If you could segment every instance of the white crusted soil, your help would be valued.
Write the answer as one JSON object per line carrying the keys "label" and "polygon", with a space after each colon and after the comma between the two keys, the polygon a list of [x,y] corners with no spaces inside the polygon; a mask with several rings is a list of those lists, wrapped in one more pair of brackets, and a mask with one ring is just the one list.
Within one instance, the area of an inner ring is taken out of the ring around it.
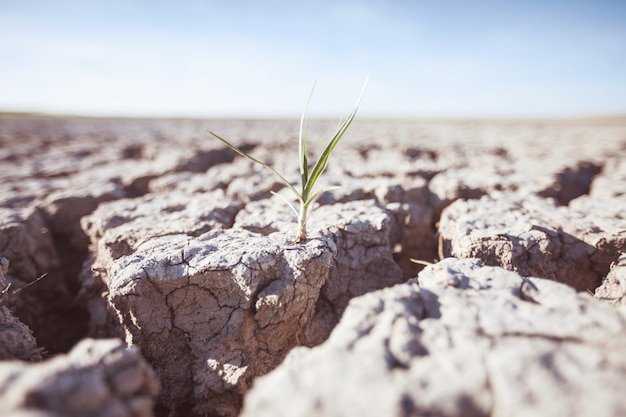
{"label": "white crusted soil", "polygon": [[148,417],[153,415],[155,399],[159,391],[159,384],[153,371],[141,356],[136,347],[127,348],[121,340],[112,339],[104,340],[85,339],[68,353],[36,364],[28,364],[18,361],[0,361],[0,416],[25,416],[52,417],[70,416],[83,417]]}
{"label": "white crusted soil", "polygon": [[425,269],[416,280],[353,299],[341,321],[327,342],[317,348],[296,348],[274,372],[257,380],[246,399],[242,416],[416,416],[429,415],[448,416],[527,416],[532,415],[569,416],[618,416],[626,413],[626,403],[621,388],[626,369],[626,361],[621,353],[626,346],[626,317],[624,313],[560,283],[538,278],[526,278],[501,268],[484,266],[479,260],[448,259]]}
{"label": "white crusted soil", "polygon": [[[516,411],[549,416],[558,407],[573,415],[608,415],[624,411],[611,390],[624,375],[622,361],[613,354],[622,336],[607,337],[624,304],[623,261],[625,250],[626,123],[603,124],[591,121],[472,122],[356,120],[336,150],[319,185],[341,187],[323,195],[309,222],[309,241],[294,246],[295,215],[273,192],[292,198],[276,177],[233,152],[205,132],[209,127],[298,182],[297,120],[184,120],[80,119],[0,115],[0,257],[9,261],[0,308],[5,325],[0,330],[6,357],[36,360],[66,353],[87,337],[121,337],[147,360],[162,385],[157,406],[144,414],[173,417],[196,415],[237,415],[254,379],[277,368],[293,348],[311,347],[311,358],[335,327],[356,329],[354,346],[328,362],[312,361],[298,372],[312,387],[330,393],[360,383],[358,396],[337,397],[337,413],[362,411],[383,415],[417,415],[422,410],[452,416],[462,409],[466,415]],[[377,293],[416,276],[424,267],[409,260],[435,261],[442,256],[479,257],[483,264],[461,262],[438,273],[445,286],[426,281],[440,265],[429,269],[415,282]],[[310,152],[318,156],[337,124],[318,119],[309,123]],[[335,410],[321,395],[321,400],[298,402],[301,412],[308,415]],[[578,334],[576,340],[527,335],[531,324],[545,334],[559,333],[555,323]],[[480,282],[484,274],[495,274],[505,285],[465,288],[456,281]],[[264,408],[253,392],[245,413],[252,416]],[[435,313],[436,299],[467,307]],[[554,297],[533,304],[533,282],[541,294],[554,292]],[[590,330],[587,324],[599,310],[605,322]],[[590,387],[606,386],[605,395],[580,386],[588,377]],[[523,276],[551,279],[522,281],[525,293],[514,290]],[[297,387],[278,388],[286,396],[300,394]],[[49,380],[39,379],[37,390],[48,391]],[[558,375],[564,382],[560,388],[550,383]],[[72,362],[58,361],[60,367],[72,368]],[[378,346],[391,333],[389,346]]]}

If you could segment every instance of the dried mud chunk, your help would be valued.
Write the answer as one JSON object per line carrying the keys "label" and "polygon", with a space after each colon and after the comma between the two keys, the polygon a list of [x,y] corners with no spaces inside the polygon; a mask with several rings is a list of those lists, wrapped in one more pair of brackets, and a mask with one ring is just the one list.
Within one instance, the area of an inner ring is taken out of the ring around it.
{"label": "dried mud chunk", "polygon": [[[196,414],[215,413],[232,417],[239,412],[242,397],[255,377],[273,370],[293,346],[319,344],[325,340],[350,298],[401,281],[402,275],[392,256],[390,238],[392,219],[388,211],[373,202],[354,202],[319,208],[309,226],[309,239],[296,246],[291,241],[294,221],[282,212],[285,203],[272,204],[266,200],[248,203],[238,214],[233,229],[227,229],[228,214],[239,208],[219,190],[201,196],[172,192],[102,205],[95,213],[83,219],[83,226],[97,249],[91,277],[85,276],[85,289],[104,284],[109,308],[113,309],[129,344],[141,346],[142,352],[155,369],[163,386],[160,403],[171,410],[194,409]],[[213,230],[203,234],[189,231],[191,225]]]}
{"label": "dried mud chunk", "polygon": [[40,351],[30,329],[16,318],[3,303],[6,298],[10,296],[10,287],[6,280],[6,276],[10,262],[5,258],[0,258],[0,291],[3,291],[0,295],[0,360],[14,359],[29,360],[37,360],[41,359]]}
{"label": "dried mud chunk", "polygon": [[119,340],[112,339],[106,340],[86,339],[73,348],[71,352],[36,364],[26,364],[14,361],[0,362],[0,415],[32,415],[50,417],[64,416],[107,417],[111,416],[128,417],[149,417],[153,415],[152,411],[155,398],[159,390],[159,385],[152,370],[135,348],[128,348]]}
{"label": "dried mud chunk", "polygon": [[489,197],[468,201],[458,200],[443,211],[439,226],[439,230],[444,240],[447,255],[463,258],[481,258],[486,264],[501,266],[519,273],[524,276],[534,276],[552,279],[568,284],[579,290],[594,290],[608,271],[609,267],[626,243],[626,235],[619,231],[625,228],[624,220],[604,210],[583,210],[574,205],[579,199],[572,201],[572,207],[559,207],[549,200],[529,196],[523,199],[511,195],[503,194],[497,198]]}
{"label": "dried mud chunk", "polygon": [[119,336],[119,322],[114,314],[110,313],[111,308],[100,294],[108,291],[106,283],[109,278],[108,269],[115,260],[141,251],[141,246],[155,237],[175,237],[179,235],[198,236],[209,231],[222,229],[230,225],[239,207],[237,202],[225,197],[223,191],[219,190],[210,193],[192,194],[177,191],[173,191],[131,199],[125,199],[101,204],[95,212],[81,219],[81,224],[86,234],[90,238],[93,255],[85,264],[81,276],[82,287],[80,297],[89,310],[91,316],[89,334],[94,337],[111,336]]}
{"label": "dried mud chunk", "polygon": [[622,254],[616,262],[611,265],[610,271],[606,278],[602,282],[601,286],[597,288],[594,295],[599,299],[610,303],[614,305],[626,305],[626,254]]}
{"label": "dried mud chunk", "polygon": [[319,230],[319,233],[332,239],[337,247],[336,267],[333,271],[331,277],[322,290],[322,297],[331,304],[339,316],[346,307],[350,299],[368,292],[396,284],[402,281],[402,272],[393,259],[391,238],[393,220],[389,212],[371,201],[366,200],[331,206],[320,207],[318,219],[312,222],[312,228]]}
{"label": "dried mud chunk", "polygon": [[[327,415],[332,416],[441,415],[449,417],[502,415],[517,416],[538,415],[618,417],[626,412],[626,401],[621,391],[621,383],[626,375],[626,361],[621,353],[626,346],[626,321],[624,315],[617,310],[559,283],[537,278],[524,279],[517,273],[498,267],[486,267],[478,259],[447,259],[423,270],[416,280],[367,294],[352,300],[340,322],[326,342],[318,347],[294,349],[276,370],[256,380],[253,388],[245,397],[242,417]],[[526,282],[525,297],[520,290]],[[523,299],[531,294],[535,301]]]}
{"label": "dried mud chunk", "polygon": [[16,359],[23,360],[37,360],[41,359],[40,351],[30,329],[11,314],[7,307],[0,305],[0,360]]}
{"label": "dried mud chunk", "polygon": [[[323,236],[333,242],[336,247],[336,258],[330,279],[325,284],[322,290],[314,325],[317,329],[314,333],[320,335],[313,338],[308,337],[304,344],[313,345],[325,339],[342,314],[350,299],[368,292],[396,284],[403,281],[402,272],[394,260],[392,250],[392,236],[394,232],[394,220],[389,211],[372,200],[358,200],[340,204],[318,206],[313,213],[308,226],[309,234],[312,238]],[[235,221],[235,226],[266,234],[280,232],[292,238],[296,223],[295,219],[283,202],[277,198],[249,204],[239,213]]]}
{"label": "dried mud chunk", "polygon": [[24,283],[33,281],[41,275],[59,266],[58,255],[50,232],[40,211],[35,209],[9,209],[0,207],[0,256],[9,260],[10,264],[8,275]]}
{"label": "dried mud chunk", "polygon": [[138,198],[121,200],[103,204],[93,213],[80,219],[82,227],[93,243],[98,243],[98,257],[106,255],[114,259],[131,254],[145,241],[152,237],[162,235],[186,234],[192,236],[198,236],[211,230],[226,228],[231,224],[240,206],[238,202],[227,197],[220,189],[210,193],[192,194],[175,191],[148,195]]}
{"label": "dried mud chunk", "polygon": [[107,279],[110,303],[115,308],[127,335],[127,342],[141,346],[142,352],[155,369],[163,386],[162,403],[182,408],[193,398],[198,414],[213,412],[234,416],[238,412],[241,396],[255,376],[266,373],[277,365],[291,348],[304,339],[308,324],[315,311],[315,304],[322,286],[329,276],[336,250],[332,241],[323,238],[313,239],[297,246],[286,243],[283,236],[266,237],[243,230],[234,229],[207,233],[196,238],[184,235],[172,235],[150,239],[131,255],[121,257],[107,266]]}

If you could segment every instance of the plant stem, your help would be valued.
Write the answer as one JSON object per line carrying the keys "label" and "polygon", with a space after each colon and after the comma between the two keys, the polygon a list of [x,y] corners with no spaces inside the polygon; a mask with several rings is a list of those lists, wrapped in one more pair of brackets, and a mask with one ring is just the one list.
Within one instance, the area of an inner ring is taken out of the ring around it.
{"label": "plant stem", "polygon": [[302,242],[307,239],[306,224],[308,215],[307,208],[304,204],[300,204],[300,213],[298,217],[298,227],[296,232],[295,243],[298,244]]}

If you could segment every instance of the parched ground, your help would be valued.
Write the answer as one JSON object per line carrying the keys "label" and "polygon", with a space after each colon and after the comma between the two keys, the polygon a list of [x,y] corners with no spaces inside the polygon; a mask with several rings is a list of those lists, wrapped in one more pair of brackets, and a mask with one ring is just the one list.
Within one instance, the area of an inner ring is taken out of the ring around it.
{"label": "parched ground", "polygon": [[[274,192],[290,199],[288,191],[273,175],[231,151],[206,132],[212,129],[297,182],[298,120],[226,120],[106,119],[0,115],[0,337],[0,397],[22,398],[0,408],[0,415],[38,410],[49,415],[95,415],[87,398],[114,398],[116,415],[237,415],[243,410],[244,415],[590,415],[620,415],[626,408],[615,382],[626,377],[626,362],[615,353],[626,346],[624,298],[626,288],[626,120],[516,121],[356,120],[334,152],[320,185],[341,187],[323,195],[310,220],[308,241],[294,245],[295,215]],[[46,386],[66,366],[81,369],[75,348],[91,352],[82,374],[63,378],[106,378],[108,384],[87,384],[76,400],[61,404],[49,399],[70,394]],[[309,121],[310,161],[319,154],[337,126],[336,120]],[[27,383],[19,393],[7,382],[22,372],[41,376],[41,385]],[[575,382],[589,374],[598,390]],[[119,339],[135,347],[122,356]],[[589,401],[605,403],[605,408],[586,408]],[[363,365],[365,358],[379,361],[370,367]],[[436,264],[427,267],[411,258]]]}

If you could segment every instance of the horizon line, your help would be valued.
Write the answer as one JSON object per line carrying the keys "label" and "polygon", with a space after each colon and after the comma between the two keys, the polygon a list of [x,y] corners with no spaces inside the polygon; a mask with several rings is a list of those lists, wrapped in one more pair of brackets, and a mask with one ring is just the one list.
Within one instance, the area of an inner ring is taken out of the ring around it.
{"label": "horizon line", "polygon": [[[397,116],[385,115],[381,116],[365,115],[358,116],[358,119],[374,121],[382,120],[421,121],[448,121],[452,122],[465,121],[518,122],[547,121],[575,122],[576,121],[583,122],[626,123],[626,112],[622,113],[592,113],[562,116],[538,115],[511,115],[501,116],[491,115],[477,116],[461,115],[435,116],[431,115]],[[165,120],[287,120],[297,120],[300,116],[238,115],[178,115],[174,114],[168,115],[133,115],[61,113],[36,111],[16,111],[0,109],[0,117],[25,117],[90,119]],[[328,115],[309,116],[309,119],[322,120],[342,118],[342,116]]]}

